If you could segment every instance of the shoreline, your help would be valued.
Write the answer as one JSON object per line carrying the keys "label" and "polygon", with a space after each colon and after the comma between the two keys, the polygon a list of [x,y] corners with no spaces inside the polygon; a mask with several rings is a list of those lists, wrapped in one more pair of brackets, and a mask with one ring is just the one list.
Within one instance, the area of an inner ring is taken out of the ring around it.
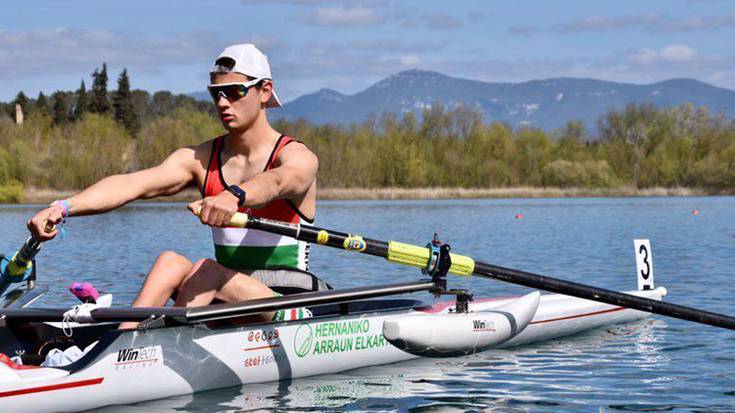
{"label": "shoreline", "polygon": [[[658,187],[641,189],[632,187],[602,188],[517,187],[499,188],[455,188],[439,187],[435,188],[331,188],[319,189],[317,194],[318,200],[387,200],[410,199],[456,199],[549,198],[578,197],[659,197],[663,196],[678,197],[717,195],[731,195],[732,192],[713,193],[697,188],[688,188],[682,187],[666,188]],[[24,192],[23,204],[47,204],[57,199],[66,199],[78,191],[28,188]],[[146,202],[179,202],[196,200],[200,198],[199,191],[192,189],[186,189],[178,194],[154,199]]]}

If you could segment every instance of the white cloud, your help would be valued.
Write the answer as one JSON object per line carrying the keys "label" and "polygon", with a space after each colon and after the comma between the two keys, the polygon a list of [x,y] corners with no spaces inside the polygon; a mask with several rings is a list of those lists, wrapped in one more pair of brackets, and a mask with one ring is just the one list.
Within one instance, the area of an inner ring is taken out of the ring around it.
{"label": "white cloud", "polygon": [[669,45],[660,50],[646,49],[638,49],[631,51],[627,54],[627,60],[635,64],[651,66],[666,63],[681,63],[694,62],[700,59],[699,53],[694,49],[686,45]]}
{"label": "white cloud", "polygon": [[406,8],[398,11],[393,14],[393,18],[397,21],[404,27],[421,27],[436,30],[452,30],[457,29],[463,26],[462,21],[454,15],[442,12],[420,12],[419,10]]}
{"label": "white cloud", "polygon": [[699,55],[696,50],[688,46],[684,45],[670,45],[662,49],[660,53],[662,59],[666,61],[675,62],[680,62],[693,61],[698,59]]}
{"label": "white cloud", "polygon": [[467,13],[467,18],[469,22],[474,23],[481,23],[487,21],[492,15],[493,14],[488,12],[482,11],[472,11]]}
{"label": "white cloud", "polygon": [[[167,36],[153,35],[129,31],[76,29],[63,27],[59,28],[24,31],[0,30],[0,72],[6,75],[19,77],[52,71],[55,75],[70,74],[85,76],[104,62],[113,66],[133,68],[138,72],[155,72],[167,67],[184,64],[200,64],[207,69],[211,61],[227,44],[211,32],[202,30],[179,33]],[[286,46],[276,38],[254,35],[234,40],[240,42],[253,42],[265,52],[281,50]]]}
{"label": "white cloud", "polygon": [[529,36],[536,33],[542,31],[541,27],[537,26],[529,26],[521,25],[519,26],[511,26],[507,31],[508,34],[518,36]]}
{"label": "white cloud", "polygon": [[556,24],[551,29],[552,32],[564,34],[585,32],[604,31],[616,30],[634,27],[638,27],[652,24],[660,20],[661,16],[657,14],[635,14],[637,15],[613,16],[591,16],[579,18]]}
{"label": "white cloud", "polygon": [[404,55],[399,57],[399,60],[403,66],[410,67],[412,67],[416,65],[420,62],[420,59],[418,55],[412,54],[410,55]]}
{"label": "white cloud", "polygon": [[368,5],[381,6],[385,4],[385,0],[363,0],[358,2],[354,1],[338,0],[240,0],[241,3],[245,5],[275,5],[279,4],[286,5],[307,6],[311,6],[325,4],[335,4],[342,5],[346,4],[359,5]]}
{"label": "white cloud", "polygon": [[553,25],[550,31],[561,34],[571,34],[587,32],[596,32],[611,31],[635,28],[645,30],[649,32],[673,32],[704,31],[728,28],[735,28],[735,13],[712,16],[693,16],[683,19],[679,19],[659,13],[643,13],[618,16],[591,16],[573,19]]}
{"label": "white cloud", "polygon": [[319,8],[304,14],[297,15],[294,20],[307,25],[317,26],[340,27],[367,26],[384,24],[385,20],[384,16],[380,15],[375,9],[361,6],[349,7],[340,6],[329,8]]}

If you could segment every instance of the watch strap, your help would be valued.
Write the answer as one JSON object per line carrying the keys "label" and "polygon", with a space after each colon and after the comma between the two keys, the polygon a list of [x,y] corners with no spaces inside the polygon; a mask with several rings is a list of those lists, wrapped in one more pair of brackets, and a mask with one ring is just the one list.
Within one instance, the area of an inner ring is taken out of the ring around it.
{"label": "watch strap", "polygon": [[231,186],[227,187],[228,192],[229,192],[238,198],[238,207],[242,207],[244,205],[246,198],[246,193],[243,189],[236,185],[229,185]]}

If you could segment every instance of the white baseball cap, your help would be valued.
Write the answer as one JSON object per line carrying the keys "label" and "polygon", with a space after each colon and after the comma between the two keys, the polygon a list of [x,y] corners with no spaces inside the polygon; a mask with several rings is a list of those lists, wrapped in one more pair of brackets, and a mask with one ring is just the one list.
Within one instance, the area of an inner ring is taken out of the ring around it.
{"label": "white baseball cap", "polygon": [[[256,79],[257,80],[267,79],[272,81],[271,71],[268,62],[267,56],[264,54],[252,44],[238,44],[230,46],[224,49],[216,59],[214,64],[210,72],[211,74],[218,73],[236,72]],[[275,89],[272,89],[272,95],[266,104],[266,107],[280,107],[281,103],[276,94]],[[227,58],[232,60],[232,62],[222,62],[222,58]]]}

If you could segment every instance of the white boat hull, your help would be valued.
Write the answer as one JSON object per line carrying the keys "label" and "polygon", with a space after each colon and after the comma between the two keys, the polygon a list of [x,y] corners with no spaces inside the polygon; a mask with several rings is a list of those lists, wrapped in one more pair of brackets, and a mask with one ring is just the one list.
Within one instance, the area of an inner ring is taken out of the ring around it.
{"label": "white boat hull", "polygon": [[[111,334],[104,337],[91,352],[67,368],[37,368],[18,370],[0,365],[0,412],[78,411],[114,404],[126,404],[223,387],[265,382],[339,372],[369,366],[398,362],[418,357],[393,347],[383,336],[383,322],[402,317],[447,313],[454,303],[441,303],[428,307],[363,313],[286,322],[211,329],[201,325],[174,327]],[[606,325],[630,321],[646,317],[646,313],[560,295],[542,295],[535,315],[526,328],[507,341],[498,344],[505,347],[555,338]],[[507,305],[518,297],[477,300],[470,304],[470,311],[486,311]],[[665,288],[633,292],[637,295],[659,300],[665,295]]]}

